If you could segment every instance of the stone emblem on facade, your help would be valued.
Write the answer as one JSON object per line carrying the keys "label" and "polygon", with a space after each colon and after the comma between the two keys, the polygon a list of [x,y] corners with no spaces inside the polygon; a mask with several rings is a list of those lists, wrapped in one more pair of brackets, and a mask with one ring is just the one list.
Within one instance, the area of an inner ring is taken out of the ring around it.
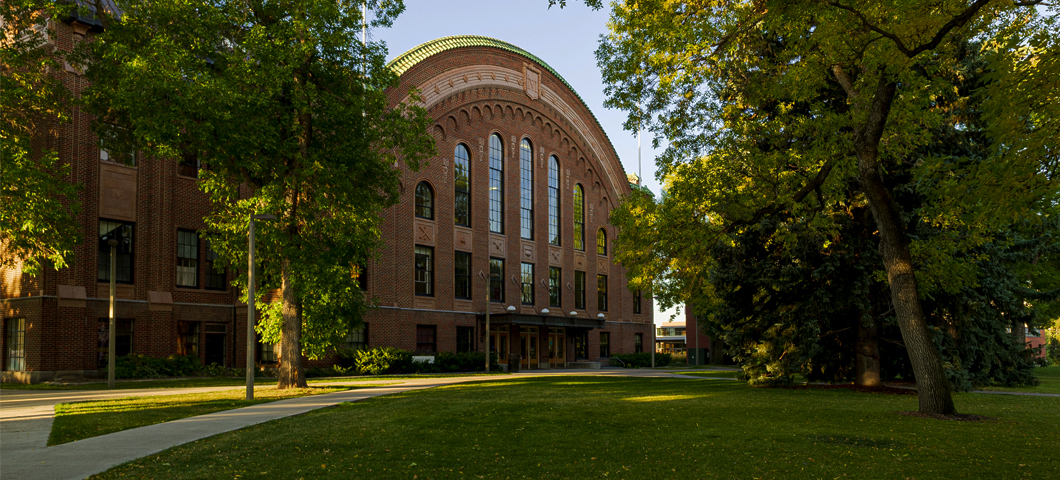
{"label": "stone emblem on facade", "polygon": [[540,86],[540,73],[535,69],[528,66],[524,66],[524,83],[523,81],[524,90],[530,98],[536,100],[539,98]]}

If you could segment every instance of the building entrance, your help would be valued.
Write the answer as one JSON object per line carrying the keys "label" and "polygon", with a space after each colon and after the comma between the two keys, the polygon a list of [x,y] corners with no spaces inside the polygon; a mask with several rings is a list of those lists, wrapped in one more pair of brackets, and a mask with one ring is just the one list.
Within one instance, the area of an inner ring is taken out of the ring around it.
{"label": "building entrance", "polygon": [[565,367],[565,338],[566,340],[565,328],[549,328],[548,344],[549,362],[552,368]]}
{"label": "building entrance", "polygon": [[222,366],[226,366],[226,342],[227,324],[211,324],[207,323],[205,326],[205,362],[207,365],[216,364]]}
{"label": "building entrance", "polygon": [[508,338],[509,329],[508,325],[491,325],[490,328],[489,340],[490,344],[489,349],[489,353],[497,355],[499,365],[508,363]]}
{"label": "building entrance", "polygon": [[589,360],[588,347],[588,332],[583,331],[573,333],[574,349],[574,354],[577,360]]}
{"label": "building entrance", "polygon": [[535,326],[531,327],[521,327],[521,366],[528,368],[538,368],[538,348],[539,328]]}

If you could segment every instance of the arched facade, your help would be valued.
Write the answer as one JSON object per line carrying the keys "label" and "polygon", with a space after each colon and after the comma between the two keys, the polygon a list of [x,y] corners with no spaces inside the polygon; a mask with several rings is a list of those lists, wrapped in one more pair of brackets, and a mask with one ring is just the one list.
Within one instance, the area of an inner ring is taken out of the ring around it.
{"label": "arched facade", "polygon": [[[604,131],[576,92],[549,65],[518,47],[487,37],[464,36],[438,39],[408,51],[390,64],[400,75],[400,86],[392,90],[391,101],[396,105],[413,86],[422,93],[422,105],[431,114],[438,155],[417,172],[403,168],[402,184],[411,186],[426,181],[434,188],[434,220],[415,215],[415,191],[406,188],[398,205],[385,212],[384,251],[369,269],[369,292],[382,306],[368,318],[369,346],[389,345],[420,351],[431,345],[436,351],[483,350],[484,314],[488,304],[491,312],[491,347],[505,363],[509,354],[520,354],[523,368],[560,368],[650,348],[653,307],[648,297],[635,309],[636,296],[627,289],[625,271],[595,249],[596,234],[616,231],[607,221],[615,201],[631,191],[622,166]],[[423,252],[431,252],[430,289],[411,280],[425,278]],[[576,228],[574,190],[581,190],[581,217]],[[467,205],[466,221],[455,221],[458,205]],[[576,248],[575,232],[582,232],[581,248]],[[467,186],[466,197],[457,183],[465,178]],[[467,161],[460,157],[462,147],[467,149]]]}

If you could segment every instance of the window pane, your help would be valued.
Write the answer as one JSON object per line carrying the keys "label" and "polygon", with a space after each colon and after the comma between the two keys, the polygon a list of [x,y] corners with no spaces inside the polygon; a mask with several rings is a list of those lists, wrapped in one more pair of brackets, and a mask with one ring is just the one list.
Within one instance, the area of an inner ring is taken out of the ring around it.
{"label": "window pane", "polygon": [[489,155],[490,174],[489,185],[489,231],[497,233],[503,233],[503,143],[499,135],[495,134],[490,136]]}
{"label": "window pane", "polygon": [[641,291],[638,290],[634,297],[633,314],[641,314]]}
{"label": "window pane", "polygon": [[573,197],[574,207],[574,249],[585,251],[584,238],[584,202],[583,191],[581,185],[575,185]]}
{"label": "window pane", "polygon": [[608,291],[607,278],[609,278],[605,275],[598,275],[597,283],[598,287],[598,311],[607,311],[608,301],[607,295]]}
{"label": "window pane", "polygon": [[11,318],[6,320],[5,356],[4,369],[8,371],[25,371],[25,318]]}
{"label": "window pane", "polygon": [[575,309],[585,309],[586,281],[586,272],[575,271]]}
{"label": "window pane", "polygon": [[600,357],[610,357],[610,337],[609,332],[600,332]]}
{"label": "window pane", "polygon": [[457,327],[457,353],[465,353],[475,351],[474,327]]}
{"label": "window pane", "polygon": [[432,325],[417,325],[416,335],[417,341],[417,352],[422,352],[424,353],[436,351],[436,339],[435,341],[436,326]]}
{"label": "window pane", "polygon": [[192,287],[197,287],[198,267],[198,235],[194,232],[179,230],[177,237],[177,248],[176,283],[179,286]]}
{"label": "window pane", "polygon": [[504,259],[490,258],[490,301],[497,302],[504,302]]}
{"label": "window pane", "polygon": [[521,301],[523,304],[532,305],[534,304],[534,265],[529,263],[521,263]]}
{"label": "window pane", "polygon": [[430,186],[425,182],[421,182],[416,186],[415,199],[415,216],[428,219],[433,219],[433,192]]}
{"label": "window pane", "polygon": [[598,255],[607,255],[607,248],[606,231],[602,228],[598,230],[597,239],[597,251]]}
{"label": "window pane", "polygon": [[359,328],[352,331],[346,338],[346,347],[350,350],[364,350],[368,349],[368,324],[366,323]]}
{"label": "window pane", "polygon": [[531,144],[528,139],[523,139],[521,144],[520,153],[520,171],[521,175],[520,202],[520,215],[521,237],[525,239],[533,239],[533,149]]}
{"label": "window pane", "polygon": [[205,260],[205,289],[224,290],[227,288],[227,267],[224,263],[219,261],[219,255],[212,249],[209,240],[204,243],[206,247]]}
{"label": "window pane", "polygon": [[454,181],[455,197],[454,201],[455,221],[456,225],[470,226],[470,182],[469,153],[467,147],[460,143],[456,148],[454,154]]}
{"label": "window pane", "polygon": [[562,293],[561,284],[561,269],[557,267],[549,267],[549,307],[561,307],[561,297]]}
{"label": "window pane", "polygon": [[97,280],[101,282],[110,282],[110,248],[108,241],[113,238],[119,242],[116,248],[116,283],[133,284],[133,252],[134,240],[133,235],[134,231],[132,223],[106,220],[99,220],[99,227],[100,236],[97,260]]}
{"label": "window pane", "polygon": [[559,166],[557,157],[551,156],[549,161],[548,182],[549,204],[549,243],[553,245],[560,245],[560,219],[559,178]]}
{"label": "window pane", "polygon": [[433,280],[432,276],[433,270],[433,248],[421,246],[415,246],[415,295],[433,296]]}
{"label": "window pane", "polygon": [[471,282],[471,254],[466,252],[455,252],[454,265],[455,298],[472,299]]}

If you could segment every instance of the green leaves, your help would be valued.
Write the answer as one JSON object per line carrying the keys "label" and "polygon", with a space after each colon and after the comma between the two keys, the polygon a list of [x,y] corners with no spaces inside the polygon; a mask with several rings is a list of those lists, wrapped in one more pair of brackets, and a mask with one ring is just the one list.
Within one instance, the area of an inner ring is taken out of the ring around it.
{"label": "green leaves", "polygon": [[60,14],[61,6],[53,2],[30,0],[13,0],[0,4],[3,26],[0,31],[0,102],[3,112],[0,122],[0,251],[0,267],[19,269],[26,275],[38,275],[46,261],[54,268],[65,268],[80,237],[75,219],[79,210],[77,195],[78,187],[70,177],[70,165],[60,161],[57,153],[59,124],[67,119],[64,108],[69,93],[57,77],[48,72],[61,68],[61,53],[54,50],[54,35],[47,20]]}
{"label": "green leaves", "polygon": [[[97,113],[127,127],[140,147],[165,159],[192,152],[207,166],[200,173],[200,186],[213,204],[204,233],[222,259],[241,266],[247,257],[247,224],[251,214],[276,214],[278,221],[257,223],[257,255],[263,295],[282,286],[281,266],[286,262],[294,301],[284,315],[278,306],[261,307],[266,320],[258,328],[265,341],[277,341],[282,321],[295,314],[302,326],[302,351],[311,358],[320,358],[360,323],[371,302],[359,288],[354,274],[380,244],[380,213],[397,201],[400,162],[413,169],[434,152],[434,141],[426,131],[430,120],[413,95],[409,105],[391,106],[385,90],[397,86],[397,76],[385,66],[385,44],[361,41],[361,5],[322,0],[299,0],[287,2],[188,2],[174,1],[122,3],[125,15],[111,19],[107,30],[81,54],[95,60],[88,74],[94,84],[85,95],[87,104]],[[400,1],[368,2],[376,17],[371,26],[386,25],[405,8]],[[235,283],[245,290],[247,279],[245,270]]]}

